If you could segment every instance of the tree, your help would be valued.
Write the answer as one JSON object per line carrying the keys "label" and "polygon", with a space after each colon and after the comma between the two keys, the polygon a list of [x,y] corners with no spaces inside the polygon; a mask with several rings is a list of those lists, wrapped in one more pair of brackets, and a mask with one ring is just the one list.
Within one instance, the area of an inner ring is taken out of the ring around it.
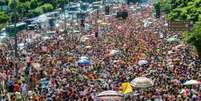
{"label": "tree", "polygon": [[[201,0],[171,0],[171,2],[169,2],[171,6],[170,12],[168,13],[168,17],[166,17],[170,20],[185,20],[192,21],[194,22],[199,21],[199,14],[201,14]],[[168,5],[168,2],[167,3]]]}
{"label": "tree", "polygon": [[0,24],[5,23],[9,20],[9,17],[5,14],[2,12],[0,12]]}
{"label": "tree", "polygon": [[52,11],[54,7],[53,8],[52,4],[47,3],[41,6],[41,7],[43,10],[43,12],[47,12]]}
{"label": "tree", "polygon": [[166,13],[166,14],[170,13],[170,12],[172,9],[171,0],[162,0],[164,1],[160,1],[160,3],[161,11]]}
{"label": "tree", "polygon": [[[64,7],[65,2],[67,2],[67,0],[16,0],[17,14],[19,16],[16,16],[21,18],[26,17],[32,17],[40,15],[40,14],[48,12],[53,10],[59,7]],[[14,7],[14,0],[5,0],[5,4],[7,4],[10,10],[8,15],[9,15],[11,19],[11,23],[14,17],[13,13]],[[74,2],[76,1],[80,1],[78,0],[71,0],[70,1]]]}
{"label": "tree", "polygon": [[19,0],[19,2],[23,3],[27,1],[31,1],[29,0]]}
{"label": "tree", "polygon": [[197,22],[194,26],[192,31],[190,32],[186,32],[184,33],[184,37],[185,41],[191,44],[195,47],[198,54],[201,59],[201,22]]}
{"label": "tree", "polygon": [[64,0],[56,0],[56,2],[58,5],[58,7],[63,8],[64,6],[66,1]]}
{"label": "tree", "polygon": [[32,11],[33,16],[37,16],[43,13],[43,9],[40,7],[38,7]]}
{"label": "tree", "polygon": [[17,6],[17,13],[20,14],[21,17],[24,17],[26,13],[27,13],[30,8],[30,2],[26,2],[24,3],[19,3]]}
{"label": "tree", "polygon": [[[8,6],[10,8],[10,10],[13,10],[14,9],[14,1],[13,0],[10,0],[8,1]],[[17,2],[17,1],[16,1]],[[18,3],[17,3],[18,4]]]}
{"label": "tree", "polygon": [[30,3],[30,9],[33,9],[37,8],[38,4],[38,0],[31,0]]}
{"label": "tree", "polygon": [[156,12],[155,16],[156,18],[160,18],[160,3],[156,3],[155,5],[154,3],[155,14]]}

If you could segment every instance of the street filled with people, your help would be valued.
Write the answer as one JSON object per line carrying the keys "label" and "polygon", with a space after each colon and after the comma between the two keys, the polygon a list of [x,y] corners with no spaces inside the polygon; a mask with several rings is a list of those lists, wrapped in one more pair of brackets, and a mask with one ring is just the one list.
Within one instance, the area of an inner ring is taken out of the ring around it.
{"label": "street filled with people", "polygon": [[[143,10],[136,12],[129,11],[127,19],[119,19],[113,16],[104,15],[104,11],[100,10],[99,15],[95,14],[91,14],[86,18],[85,23],[92,24],[93,22],[95,27],[91,30],[85,31],[84,26],[81,26],[70,23],[71,27],[75,27],[80,30],[77,32],[71,32],[67,30],[67,32],[60,32],[58,28],[56,29],[55,33],[47,35],[42,31],[36,32],[31,30],[18,32],[18,53],[16,58],[14,53],[15,45],[15,41],[11,38],[5,40],[0,45],[0,94],[1,101],[107,101],[105,100],[99,100],[98,94],[104,91],[110,90],[119,92],[122,91],[121,83],[129,82],[138,77],[146,77],[153,81],[153,85],[149,87],[143,88],[132,86],[133,91],[122,95],[126,101],[201,101],[201,64],[192,46],[182,41],[182,34],[179,32],[169,31],[167,25],[164,15],[161,18],[157,19],[152,15],[152,6],[148,5]],[[190,80],[196,83],[186,84],[185,83]]]}

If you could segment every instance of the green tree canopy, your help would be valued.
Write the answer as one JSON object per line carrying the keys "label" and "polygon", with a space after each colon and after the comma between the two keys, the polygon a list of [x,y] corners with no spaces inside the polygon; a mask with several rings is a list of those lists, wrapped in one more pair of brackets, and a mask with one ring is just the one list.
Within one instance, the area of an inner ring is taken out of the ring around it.
{"label": "green tree canopy", "polygon": [[9,17],[7,15],[2,12],[0,12],[0,23],[6,23],[9,19]]}
{"label": "green tree canopy", "polygon": [[[32,17],[40,15],[40,14],[48,12],[53,10],[59,7],[63,7],[65,3],[67,3],[68,0],[16,0],[17,16],[18,20],[24,17]],[[11,20],[12,23],[13,21],[14,15],[13,10],[14,12],[14,0],[5,0],[5,2],[3,2],[3,3],[8,5],[9,9],[8,15],[10,16]],[[80,0],[71,0],[69,1],[74,2],[78,1]]]}
{"label": "green tree canopy", "polygon": [[41,7],[43,10],[43,12],[47,12],[52,11],[54,7],[53,8],[52,4],[47,3],[41,6]]}
{"label": "green tree canopy", "polygon": [[168,13],[168,17],[166,17],[170,20],[186,20],[196,22],[196,21],[200,21],[199,17],[201,13],[201,0],[164,0],[162,1],[161,2],[161,7],[164,12]]}
{"label": "green tree canopy", "polygon": [[30,9],[33,9],[37,8],[38,4],[38,0],[31,0],[30,3]]}
{"label": "green tree canopy", "polygon": [[192,31],[190,32],[186,32],[184,33],[184,37],[185,41],[193,45],[194,47],[195,45],[195,47],[200,58],[201,58],[201,22],[197,22],[194,26]]}

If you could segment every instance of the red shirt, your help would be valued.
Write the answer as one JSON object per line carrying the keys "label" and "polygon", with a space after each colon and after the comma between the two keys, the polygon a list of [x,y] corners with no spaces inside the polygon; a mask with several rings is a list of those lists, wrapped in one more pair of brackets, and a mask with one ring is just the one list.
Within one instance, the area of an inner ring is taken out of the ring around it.
{"label": "red shirt", "polygon": [[14,91],[16,92],[20,92],[20,85],[16,83],[15,85],[14,83]]}

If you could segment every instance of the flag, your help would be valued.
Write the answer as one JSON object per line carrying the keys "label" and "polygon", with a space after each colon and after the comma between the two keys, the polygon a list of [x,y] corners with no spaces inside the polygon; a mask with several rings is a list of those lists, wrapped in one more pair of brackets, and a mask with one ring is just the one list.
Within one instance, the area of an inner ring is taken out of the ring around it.
{"label": "flag", "polygon": [[120,89],[121,87],[120,92],[123,94],[127,94],[132,92],[133,91],[132,87],[129,82],[124,82],[126,83],[122,83]]}

